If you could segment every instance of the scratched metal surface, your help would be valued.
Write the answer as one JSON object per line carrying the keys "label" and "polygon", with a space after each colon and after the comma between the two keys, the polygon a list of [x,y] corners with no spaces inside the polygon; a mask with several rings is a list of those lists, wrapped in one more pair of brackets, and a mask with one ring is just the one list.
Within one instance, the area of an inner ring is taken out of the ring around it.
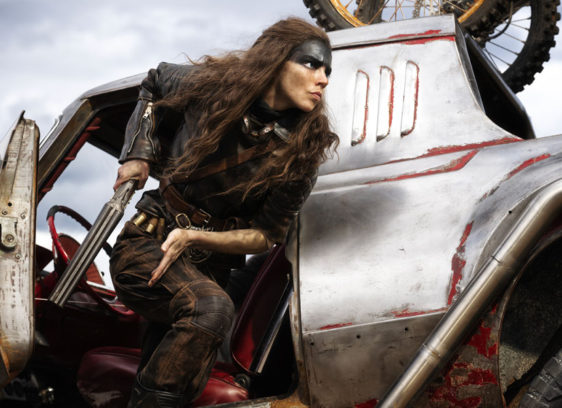
{"label": "scratched metal surface", "polygon": [[0,245],[0,388],[23,369],[31,353],[33,344],[33,306],[35,219],[35,167],[39,132],[33,121],[20,118],[12,137],[0,173],[0,214],[2,241]]}
{"label": "scratched metal surface", "polygon": [[[362,30],[361,47],[347,49],[343,39],[338,39],[333,72],[327,98],[335,127],[341,139],[338,157],[323,165],[317,186],[301,212],[299,242],[299,272],[300,316],[305,362],[311,396],[315,406],[347,406],[357,403],[357,396],[380,398],[404,362],[400,359],[385,359],[394,339],[404,335],[399,319],[444,313],[473,276],[479,262],[511,224],[512,211],[540,187],[560,177],[562,136],[522,141],[494,124],[486,117],[470,84],[471,74],[466,67],[451,17],[407,21],[407,36],[400,37],[400,24],[393,24],[387,32],[373,25],[373,46],[369,46],[369,27]],[[364,374],[383,361],[385,366],[367,380]],[[328,360],[317,344],[327,344],[333,352]],[[415,332],[417,336],[427,335],[433,326],[423,325]],[[415,352],[414,341],[405,341],[413,350],[402,350],[401,355]],[[410,33],[423,33],[423,41],[412,40]],[[346,376],[333,375],[346,366]],[[371,341],[374,337],[381,340],[375,346]],[[326,389],[339,390],[334,393],[325,393]]]}

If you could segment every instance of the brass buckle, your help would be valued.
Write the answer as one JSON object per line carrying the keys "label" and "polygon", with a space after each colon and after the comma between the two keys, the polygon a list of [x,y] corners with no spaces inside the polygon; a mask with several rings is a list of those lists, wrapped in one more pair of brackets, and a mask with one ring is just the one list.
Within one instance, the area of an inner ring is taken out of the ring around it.
{"label": "brass buckle", "polygon": [[176,225],[177,224],[179,228],[184,229],[190,229],[192,228],[192,224],[190,219],[187,215],[183,213],[180,213],[175,216]]}

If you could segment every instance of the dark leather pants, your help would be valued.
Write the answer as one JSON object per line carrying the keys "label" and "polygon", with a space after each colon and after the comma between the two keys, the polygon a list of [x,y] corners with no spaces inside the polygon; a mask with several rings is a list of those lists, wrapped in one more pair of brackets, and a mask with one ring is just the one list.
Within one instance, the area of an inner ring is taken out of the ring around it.
{"label": "dark leather pants", "polygon": [[[216,357],[216,351],[227,334],[233,319],[234,307],[230,298],[212,278],[212,270],[199,269],[182,256],[171,266],[158,283],[151,287],[147,285],[152,271],[156,268],[162,258],[161,243],[128,221],[121,233],[113,250],[110,262],[111,272],[116,292],[123,303],[149,321],[149,329],[143,342],[143,353],[137,381],[147,390],[185,396],[185,402],[195,399],[202,391],[207,381]],[[141,399],[135,406],[144,406]]]}

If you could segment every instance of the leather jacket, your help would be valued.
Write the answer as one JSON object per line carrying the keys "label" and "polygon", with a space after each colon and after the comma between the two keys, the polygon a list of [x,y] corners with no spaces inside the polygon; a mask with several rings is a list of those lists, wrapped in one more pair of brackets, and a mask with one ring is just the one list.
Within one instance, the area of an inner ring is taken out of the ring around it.
{"label": "leather jacket", "polygon": [[[269,156],[264,155],[196,181],[188,183],[177,183],[173,186],[180,192],[184,200],[218,218],[238,217],[247,221],[251,227],[261,230],[271,242],[283,243],[289,227],[309,194],[316,180],[316,174],[303,175],[302,179],[277,186],[259,197],[251,196],[242,201],[242,192],[238,191],[223,193],[243,181],[248,180]],[[181,82],[194,68],[194,66],[160,63],[156,69],[151,69],[141,85],[138,102],[126,128],[125,140],[119,160],[121,163],[133,159],[147,160],[153,169],[161,170],[168,159],[180,157],[184,151],[186,142],[198,133],[197,125],[198,111],[190,107],[182,114],[166,109],[159,108],[155,114],[152,104],[177,90]],[[200,167],[232,155],[259,143],[266,143],[277,135],[271,132],[257,139],[242,132],[242,117],[240,129],[235,129],[221,140],[218,150],[202,161]],[[169,219],[163,200],[158,190],[153,190],[144,193],[136,208],[156,216],[164,216]]]}

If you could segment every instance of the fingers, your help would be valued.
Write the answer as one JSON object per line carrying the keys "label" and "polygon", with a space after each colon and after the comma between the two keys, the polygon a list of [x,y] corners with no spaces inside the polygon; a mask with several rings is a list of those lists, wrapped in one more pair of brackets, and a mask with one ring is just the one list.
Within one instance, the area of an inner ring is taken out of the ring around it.
{"label": "fingers", "polygon": [[151,287],[160,280],[161,277],[165,274],[168,269],[178,258],[188,245],[188,242],[185,235],[187,235],[187,231],[175,229],[168,236],[162,245],[161,248],[164,254],[157,268],[152,272],[150,281],[148,282],[148,286]]}
{"label": "fingers", "polygon": [[117,175],[117,179],[113,187],[114,191],[122,184],[132,178],[138,179],[137,189],[143,188],[145,184],[148,177],[150,168],[149,163],[144,160],[135,159],[135,160],[126,161],[124,164],[119,167]]}

